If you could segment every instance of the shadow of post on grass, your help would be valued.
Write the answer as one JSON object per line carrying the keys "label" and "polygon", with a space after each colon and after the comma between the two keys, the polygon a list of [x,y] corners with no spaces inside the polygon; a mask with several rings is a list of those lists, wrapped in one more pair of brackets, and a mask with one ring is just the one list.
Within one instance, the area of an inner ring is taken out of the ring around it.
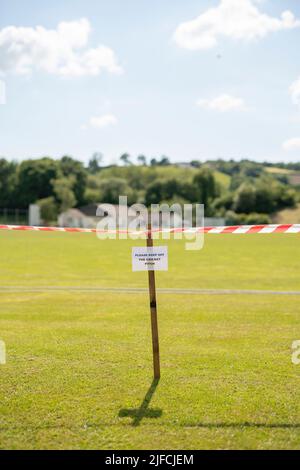
{"label": "shadow of post on grass", "polygon": [[131,425],[135,427],[140,425],[143,418],[159,418],[162,414],[162,410],[154,408],[149,408],[150,403],[152,398],[159,383],[159,379],[153,379],[152,383],[149,388],[139,408],[135,409],[120,409],[118,416],[121,417],[132,417],[132,421]]}

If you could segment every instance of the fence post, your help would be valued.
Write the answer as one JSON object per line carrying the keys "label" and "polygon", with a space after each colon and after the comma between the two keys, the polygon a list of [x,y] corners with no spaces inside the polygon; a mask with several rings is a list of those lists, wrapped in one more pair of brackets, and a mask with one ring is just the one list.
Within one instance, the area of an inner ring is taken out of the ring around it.
{"label": "fence post", "polygon": [[[159,380],[160,376],[160,368],[159,345],[158,329],[157,312],[156,294],[155,277],[155,273],[153,270],[149,270],[148,273],[149,295],[150,304],[151,322],[152,340],[153,360],[154,378]],[[151,223],[148,224],[147,243],[147,247],[153,247],[153,242],[151,230]]]}

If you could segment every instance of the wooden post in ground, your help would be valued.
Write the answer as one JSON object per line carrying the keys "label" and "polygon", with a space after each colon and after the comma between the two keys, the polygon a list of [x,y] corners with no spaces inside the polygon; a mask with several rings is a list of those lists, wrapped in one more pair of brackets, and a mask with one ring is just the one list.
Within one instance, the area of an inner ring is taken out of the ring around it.
{"label": "wooden post in ground", "polygon": [[[160,379],[160,369],[159,346],[158,328],[157,313],[156,295],[155,276],[155,271],[151,270],[152,271],[148,271],[149,293],[150,305],[151,321],[152,341],[153,357],[154,379]],[[148,225],[147,243],[147,247],[153,247],[153,242],[151,230],[151,224]]]}

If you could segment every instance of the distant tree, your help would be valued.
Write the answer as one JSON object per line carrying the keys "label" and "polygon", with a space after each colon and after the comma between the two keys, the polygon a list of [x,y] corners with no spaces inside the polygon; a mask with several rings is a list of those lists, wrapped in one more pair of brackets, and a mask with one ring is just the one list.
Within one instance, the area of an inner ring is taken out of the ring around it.
{"label": "distant tree", "polygon": [[137,159],[140,164],[145,166],[147,163],[146,157],[143,155],[139,155],[137,158]]}
{"label": "distant tree", "polygon": [[152,204],[158,204],[164,200],[164,196],[163,183],[160,181],[154,181],[153,183],[149,185],[146,191],[145,196],[145,203],[148,207]]}
{"label": "distant tree", "polygon": [[226,212],[225,217],[227,225],[236,225],[245,224],[246,222],[247,215],[245,214],[238,214],[231,210],[230,210]]}
{"label": "distant tree", "polygon": [[196,203],[198,202],[196,198],[195,192],[195,188],[192,182],[188,181],[182,181],[181,183],[180,181],[179,193],[181,198],[185,199],[188,202]]}
{"label": "distant tree", "polygon": [[126,180],[129,187],[136,190],[140,190],[144,191],[145,189],[145,176],[148,172],[146,169],[145,173],[141,168],[142,167],[135,165],[131,165],[133,166],[122,168],[124,167],[121,168],[122,172],[122,178],[123,176]]}
{"label": "distant tree", "polygon": [[51,196],[53,193],[52,180],[56,179],[59,174],[59,163],[51,158],[47,157],[35,160],[26,160],[21,163],[18,169],[18,208],[27,208],[29,204],[33,203],[37,200]]}
{"label": "distant tree", "polygon": [[232,193],[228,193],[219,197],[214,200],[213,205],[214,209],[218,211],[223,210],[229,210],[232,208],[233,204],[233,195]]}
{"label": "distant tree", "polygon": [[289,207],[295,207],[297,200],[297,195],[294,189],[287,186],[279,183],[276,188],[275,190],[276,208],[278,210]]}
{"label": "distant tree", "polygon": [[218,188],[214,176],[213,172],[208,168],[203,167],[198,171],[193,180],[193,184],[195,189],[195,201],[199,203],[204,204],[205,208],[206,214],[209,215],[212,200],[216,198],[218,194]]}
{"label": "distant tree", "polygon": [[100,181],[99,174],[89,174],[88,176],[87,183],[85,191],[84,198],[87,204],[95,202],[99,202],[100,198],[100,192],[99,187]]}
{"label": "distant tree", "polygon": [[174,178],[163,180],[158,180],[149,185],[146,191],[145,196],[145,202],[147,206],[154,204],[158,204],[162,202],[176,202],[177,199],[184,200],[185,202],[193,200],[193,188],[191,184],[184,182],[182,182]]}
{"label": "distant tree", "polygon": [[274,174],[274,178],[276,178],[276,180],[285,185],[288,185],[289,184],[289,180],[288,176],[281,174]]}
{"label": "distant tree", "polygon": [[70,208],[75,207],[76,203],[77,203],[75,195],[73,189],[75,182],[75,177],[72,175],[68,177],[69,178],[64,177],[53,180],[53,187],[56,198],[58,200],[59,204],[60,211],[63,212]]}
{"label": "distant tree", "polygon": [[165,200],[169,200],[175,196],[173,195],[180,195],[181,191],[181,186],[180,182],[176,179],[175,178],[171,178],[164,181],[162,183],[163,199]]}
{"label": "distant tree", "polygon": [[234,174],[231,178],[229,188],[232,191],[236,191],[245,181],[245,177],[244,177],[240,174]]}
{"label": "distant tree", "polygon": [[241,170],[241,162],[237,162],[233,160],[225,161],[220,159],[214,162],[215,166],[216,169],[226,174],[231,176],[239,174]]}
{"label": "distant tree", "polygon": [[95,190],[91,188],[87,188],[85,192],[85,200],[87,204],[94,203],[98,203],[100,199],[99,190]]}
{"label": "distant tree", "polygon": [[64,156],[60,161],[60,168],[62,172],[63,176],[67,177],[72,176],[74,177],[73,189],[76,201],[79,206],[85,203],[84,195],[86,187],[87,179],[87,172],[82,162],[74,159],[69,156]]}
{"label": "distant tree", "polygon": [[243,173],[246,177],[250,177],[255,178],[259,177],[262,173],[264,169],[262,165],[261,164],[257,164],[253,162],[247,162],[243,165],[242,169]]}
{"label": "distant tree", "polygon": [[277,204],[275,195],[272,189],[272,185],[263,184],[259,184],[255,189],[255,212],[260,213],[266,213],[268,214],[274,212],[276,209]]}
{"label": "distant tree", "polygon": [[201,162],[197,160],[192,160],[190,163],[191,166],[195,168],[200,168],[201,166]]}
{"label": "distant tree", "polygon": [[246,218],[246,222],[248,225],[265,224],[269,224],[271,223],[271,219],[269,215],[268,214],[258,213],[250,213]]}
{"label": "distant tree", "polygon": [[170,159],[168,157],[164,156],[163,155],[158,163],[159,166],[167,166],[171,164],[170,161]]}
{"label": "distant tree", "polygon": [[46,223],[47,223],[56,221],[58,213],[56,201],[55,201],[54,197],[50,196],[51,197],[41,199],[37,201],[38,206],[39,204],[40,210],[41,218],[45,224]]}
{"label": "distant tree", "polygon": [[120,156],[120,160],[123,164],[127,166],[130,165],[131,165],[130,155],[127,153],[125,153]]}
{"label": "distant tree", "polygon": [[150,165],[152,166],[156,166],[158,163],[157,159],[156,158],[152,158],[150,161]]}
{"label": "distant tree", "polygon": [[115,177],[110,178],[101,180],[99,184],[100,202],[114,204],[119,204],[119,196],[128,196],[128,203],[131,204],[135,202],[135,198],[134,193],[128,185],[126,180],[121,178]]}
{"label": "distant tree", "polygon": [[97,152],[95,152],[89,161],[88,166],[88,170],[91,174],[95,174],[99,172],[101,168],[101,164],[103,157],[103,156],[101,153]]}
{"label": "distant tree", "polygon": [[17,180],[17,163],[13,162],[9,162],[2,157],[0,160],[0,207],[5,208],[13,208],[18,207],[18,201],[16,200]]}
{"label": "distant tree", "polygon": [[233,208],[235,212],[240,213],[247,213],[254,212],[256,207],[256,191],[254,187],[248,183],[243,183],[238,190],[234,197],[234,201]]}

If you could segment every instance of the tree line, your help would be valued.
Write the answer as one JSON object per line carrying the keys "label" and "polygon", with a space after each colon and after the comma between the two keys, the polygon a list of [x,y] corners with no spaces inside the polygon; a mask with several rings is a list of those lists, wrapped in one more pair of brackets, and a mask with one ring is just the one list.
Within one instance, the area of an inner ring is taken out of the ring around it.
{"label": "tree line", "polygon": [[294,207],[299,201],[299,188],[290,186],[288,172],[300,170],[300,164],[277,164],[276,168],[283,171],[269,172],[275,165],[268,163],[257,163],[249,160],[233,161],[218,160],[202,162],[195,160],[183,165],[171,163],[168,157],[147,159],[144,155],[139,155],[134,164],[129,154],[124,153],[120,158],[120,165],[102,166],[102,154],[95,154],[86,165],[70,156],[63,156],[60,160],[47,157],[25,160],[19,163],[0,158],[0,208],[9,208],[27,209],[30,203],[37,203],[41,206],[42,217],[46,223],[56,221],[59,213],[73,207],[78,207],[91,203],[108,203],[117,204],[119,195],[127,195],[129,205],[138,202],[148,205],[163,203],[204,203],[206,216],[225,217],[228,223],[268,223],[276,212],[287,207]]}

